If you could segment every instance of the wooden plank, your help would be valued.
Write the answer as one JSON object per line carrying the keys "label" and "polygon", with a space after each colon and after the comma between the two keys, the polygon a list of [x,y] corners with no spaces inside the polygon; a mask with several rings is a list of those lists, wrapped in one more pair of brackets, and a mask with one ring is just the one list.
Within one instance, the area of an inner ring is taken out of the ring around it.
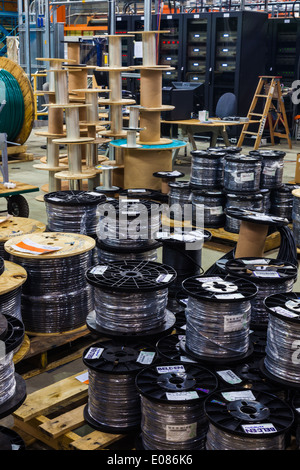
{"label": "wooden plank", "polygon": [[94,431],[89,434],[70,443],[70,447],[75,450],[97,450],[105,448],[109,445],[125,437],[124,435],[113,434],[109,434],[98,431]]}
{"label": "wooden plank", "polygon": [[78,439],[79,436],[76,433],[70,432],[67,433],[57,439],[53,439],[41,431],[39,427],[41,425],[49,420],[46,416],[39,416],[27,422],[23,422],[22,420],[15,419],[14,426],[15,431],[19,433],[19,430],[30,435],[31,436],[47,445],[51,448],[55,450],[70,450],[70,444]]}
{"label": "wooden plank", "polygon": [[86,405],[86,404],[83,405],[63,414],[44,423],[39,426],[42,432],[43,432],[52,438],[55,439],[59,437],[67,432],[75,429],[79,427],[85,423],[85,420],[83,415],[83,411]]}
{"label": "wooden plank", "polygon": [[25,401],[18,410],[13,413],[13,416],[18,419],[25,422],[35,417],[50,413],[60,407],[65,406],[75,399],[79,399],[87,395],[88,389],[88,384],[80,382],[76,377],[80,374],[76,374],[56,383],[50,385],[40,390],[38,390],[28,395]]}

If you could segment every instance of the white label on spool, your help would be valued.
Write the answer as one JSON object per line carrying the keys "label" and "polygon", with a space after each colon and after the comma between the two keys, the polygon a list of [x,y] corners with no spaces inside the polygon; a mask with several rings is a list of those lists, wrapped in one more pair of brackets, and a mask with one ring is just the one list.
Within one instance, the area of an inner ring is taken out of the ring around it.
{"label": "white label on spool", "polygon": [[96,192],[87,192],[87,194],[95,196],[99,196],[97,197],[101,196],[101,194]]}
{"label": "white label on spool", "polygon": [[[52,196],[54,197],[49,198],[49,201],[51,202],[55,201],[54,202],[58,201],[59,202],[63,201],[59,198],[57,197]],[[99,196],[99,193],[97,193],[97,196]]]}
{"label": "white label on spool", "polygon": [[244,298],[244,295],[240,293],[235,293],[237,294],[217,294],[214,296],[218,299],[233,299]]}
{"label": "white label on spool", "polygon": [[196,391],[192,391],[188,392],[184,392],[166,393],[166,396],[169,401],[174,401],[189,400],[198,399],[199,397]]}
{"label": "white label on spool", "polygon": [[261,277],[270,278],[278,278],[281,276],[275,271],[253,271],[253,274],[257,277],[263,278]]}
{"label": "white label on spool", "polygon": [[101,356],[103,351],[104,351],[104,348],[99,348],[91,347],[88,351],[85,356],[86,359],[97,359]]}
{"label": "white label on spool", "polygon": [[107,270],[108,266],[96,266],[91,269],[90,273],[95,274],[99,274],[101,275]]}
{"label": "white label on spool", "polygon": [[138,362],[142,364],[146,364],[148,365],[152,363],[155,355],[155,352],[145,351],[141,351],[138,356],[137,361]]}
{"label": "white label on spool", "polygon": [[168,282],[172,279],[173,275],[171,274],[166,274],[168,275],[162,274],[157,277],[156,282]]}
{"label": "white label on spool", "polygon": [[60,250],[62,248],[58,246],[43,245],[38,243],[37,243],[32,240],[28,238],[22,240],[22,241],[16,244],[11,246],[14,250],[31,254],[40,255],[47,253],[51,253],[51,252]]}
{"label": "white label on spool", "polygon": [[224,318],[224,332],[238,331],[239,330],[243,329],[244,325],[244,315],[242,314],[239,314],[235,315],[225,315]]}
{"label": "white label on spool", "polygon": [[240,177],[241,182],[253,181],[254,179],[254,173],[242,173],[241,172]]}
{"label": "white label on spool", "polygon": [[215,276],[217,277],[209,277],[197,278],[197,281],[202,282],[223,282],[223,279],[219,277]]}
{"label": "white label on spool", "polygon": [[219,215],[223,213],[223,208],[222,206],[219,206],[211,208],[209,210],[212,215]]}
{"label": "white label on spool", "polygon": [[261,264],[263,265],[271,263],[269,259],[259,259],[249,260],[243,259],[243,263],[246,264]]}
{"label": "white label on spool", "polygon": [[275,176],[276,172],[276,168],[268,167],[264,167],[263,171],[261,172],[264,174],[268,176]]}
{"label": "white label on spool", "polygon": [[245,390],[241,391],[238,391],[222,392],[222,396],[228,401],[233,401],[242,399],[246,399],[255,400],[255,397],[252,391],[250,390]]}
{"label": "white label on spool", "polygon": [[267,434],[277,432],[277,430],[273,424],[271,423],[267,423],[263,424],[256,424],[242,425],[243,430],[244,428],[245,433],[252,434]]}
{"label": "white label on spool", "polygon": [[272,310],[277,313],[283,315],[287,317],[292,317],[290,318],[298,317],[298,314],[296,314],[283,308],[279,306],[275,306],[277,307],[273,307]]}
{"label": "white label on spool", "polygon": [[197,422],[189,424],[183,425],[167,425],[166,428],[166,441],[180,442],[188,440],[196,437],[197,427]]}
{"label": "white label on spool", "polygon": [[236,384],[242,382],[242,381],[233,371],[229,370],[226,370],[222,371],[217,371],[217,374],[225,381],[230,384]]}
{"label": "white label on spool", "polygon": [[128,189],[128,193],[145,193],[146,191],[146,189]]}
{"label": "white label on spool", "polygon": [[180,361],[185,362],[187,362],[196,363],[197,361],[191,359],[185,356],[180,356]]}
{"label": "white label on spool", "polygon": [[172,366],[160,366],[156,367],[157,372],[161,374],[170,373],[180,373],[185,372],[185,369],[183,365],[176,365]]}

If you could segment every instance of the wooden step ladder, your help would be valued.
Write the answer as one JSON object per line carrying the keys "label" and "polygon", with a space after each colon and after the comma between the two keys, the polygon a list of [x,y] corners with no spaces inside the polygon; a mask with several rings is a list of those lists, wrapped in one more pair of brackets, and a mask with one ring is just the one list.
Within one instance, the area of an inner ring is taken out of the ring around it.
{"label": "wooden step ladder", "polygon": [[[270,132],[271,144],[275,145],[274,137],[276,136],[287,140],[290,150],[292,147],[291,138],[288,125],[284,102],[281,90],[280,79],[282,77],[266,76],[260,76],[259,80],[247,117],[249,122],[245,123],[242,129],[237,146],[242,146],[245,136],[250,135],[256,136],[254,150],[259,148],[265,125],[268,119]],[[257,112],[257,106],[261,104],[261,100],[265,100],[263,107],[263,111],[261,113]],[[256,132],[247,130],[250,125],[259,126]],[[276,129],[279,123],[283,125],[285,133],[280,132]],[[276,119],[273,123],[273,117],[276,113]]]}

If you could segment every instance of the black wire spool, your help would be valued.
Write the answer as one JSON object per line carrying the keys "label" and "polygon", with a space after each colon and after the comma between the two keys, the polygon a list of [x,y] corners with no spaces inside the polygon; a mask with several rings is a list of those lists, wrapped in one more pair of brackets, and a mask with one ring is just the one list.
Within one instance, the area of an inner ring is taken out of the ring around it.
{"label": "black wire spool", "polygon": [[244,221],[257,224],[267,225],[272,227],[276,227],[288,225],[289,223],[288,219],[283,217],[278,217],[271,214],[267,214],[256,211],[246,209],[236,208],[229,208],[225,210],[226,214],[234,218]]}
{"label": "black wire spool", "polygon": [[97,210],[98,204],[105,201],[106,197],[96,192],[76,190],[69,190],[65,191],[58,191],[45,194],[44,198],[47,217],[47,222],[48,230],[54,232],[60,232],[79,233],[87,235],[96,234],[96,229],[98,221]]}
{"label": "black wire spool", "polygon": [[[24,379],[20,375],[15,372],[15,366],[13,360],[13,355],[17,352],[23,341],[24,337],[24,326],[22,322],[16,318],[8,315],[3,315],[4,321],[1,314],[2,333],[1,336],[2,345],[1,352],[0,377],[0,419],[1,419],[9,415],[14,411],[25,401],[26,395],[26,384]],[[2,325],[6,325],[4,329]]]}
{"label": "black wire spool", "polygon": [[129,248],[147,247],[156,244],[156,240],[153,239],[153,234],[159,230],[161,223],[161,205],[147,200],[121,198],[118,200],[113,200],[99,204],[98,207],[99,220],[97,230],[97,238],[105,245],[109,247],[131,249]]}
{"label": "black wire spool", "polygon": [[235,193],[239,192],[246,193],[259,191],[260,187],[261,163],[262,158],[240,154],[237,155],[228,155],[225,160],[224,175],[224,190],[231,193]]}
{"label": "black wire spool", "polygon": [[262,169],[261,173],[260,184],[261,188],[266,188],[273,189],[281,186],[282,184],[284,164],[284,157],[286,154],[285,152],[276,150],[266,150],[252,150],[248,154],[256,157],[262,157]]}
{"label": "black wire spool", "polygon": [[155,202],[168,203],[168,195],[156,190],[145,188],[128,188],[130,189],[125,189],[121,191],[120,190],[119,197],[123,197],[134,198],[150,200]]}
{"label": "black wire spool", "polygon": [[234,390],[230,389],[224,389],[213,393],[206,399],[204,405],[206,414],[209,421],[209,429],[207,435],[206,446],[206,450],[285,450],[285,444],[286,436],[289,432],[293,424],[294,416],[292,408],[284,401],[272,394],[254,389],[249,390],[241,389]]}
{"label": "black wire spool", "polygon": [[187,214],[191,220],[191,207],[192,209],[191,200],[192,195],[189,181],[184,181],[176,182],[178,181],[168,183],[169,188],[170,188],[168,196],[168,202],[170,214],[170,219],[177,220],[185,220],[185,214],[190,209],[190,213]]}
{"label": "black wire spool", "polygon": [[204,414],[203,404],[206,397],[216,390],[218,382],[216,376],[204,367],[195,364],[166,362],[155,366],[150,366],[139,372],[136,378],[136,387],[141,396],[141,407],[142,411],[141,434],[142,444],[145,450],[179,450],[183,449],[194,450],[204,450],[207,427],[207,420]]}
{"label": "black wire spool", "polygon": [[237,258],[230,260],[226,263],[226,269],[227,273],[238,278],[246,279],[254,283],[258,288],[257,295],[251,300],[251,326],[254,328],[267,328],[269,317],[268,312],[264,305],[265,298],[272,294],[281,292],[284,293],[292,290],[297,277],[297,266],[287,262],[278,259],[266,258],[250,258]]}
{"label": "black wire spool", "polygon": [[135,380],[137,373],[143,369],[157,362],[158,355],[155,347],[144,342],[137,340],[129,344],[117,341],[110,340],[100,342],[88,347],[83,354],[83,361],[88,370],[89,379],[88,398],[88,403],[84,410],[84,416],[86,421],[94,428],[103,432],[116,433],[126,433],[135,431],[140,428],[141,414],[140,397],[136,389]]}
{"label": "black wire spool", "polygon": [[186,310],[186,337],[185,350],[187,354],[206,363],[227,364],[239,362],[252,354],[253,348],[249,339],[251,308],[251,301],[257,293],[257,287],[250,281],[226,275],[210,276],[196,276],[186,279],[182,285],[183,289],[188,295],[188,302]]}
{"label": "black wire spool", "polygon": [[[93,304],[92,291],[85,278],[85,272],[92,263],[92,251],[96,242],[90,237],[80,234],[57,232],[45,232],[36,237],[31,236],[32,240],[47,246],[58,246],[60,250],[41,255],[30,254],[17,251],[12,240],[6,242],[5,246],[10,255],[11,260],[24,268],[27,273],[27,278],[22,286],[21,305],[22,319],[28,334],[56,334],[84,328],[87,315],[93,310]],[[23,236],[14,239],[15,243],[23,241]]]}
{"label": "black wire spool", "polygon": [[123,260],[128,260],[153,261],[157,261],[158,257],[158,250],[161,246],[161,243],[157,242],[158,243],[145,247],[136,247],[138,248],[131,247],[130,249],[121,247],[117,248],[105,245],[101,240],[96,240],[97,258],[94,264],[103,263],[101,264],[109,263],[114,261]]}
{"label": "black wire spool", "polygon": [[271,192],[271,201],[270,212],[274,215],[279,217],[283,217],[287,218],[292,223],[293,214],[292,216],[293,208],[293,201],[294,197],[293,196],[292,191],[296,189],[300,189],[300,185],[288,184],[283,184],[282,186],[275,189]]}
{"label": "black wire spool", "polygon": [[220,190],[214,189],[216,190],[202,190],[192,191],[192,199],[193,221],[193,225],[197,227],[199,226],[198,220],[200,219],[201,226],[207,228],[219,228],[224,226],[225,222],[225,214],[224,210],[226,202],[226,197],[224,193]]}
{"label": "black wire spool", "polygon": [[197,189],[208,188],[213,189],[219,186],[220,183],[219,178],[219,168],[220,156],[219,152],[210,152],[202,150],[195,150],[190,152],[192,159],[191,163],[190,182],[190,187],[193,189]]}
{"label": "black wire spool", "polygon": [[269,319],[267,335],[266,355],[261,363],[262,371],[269,379],[295,390],[300,388],[300,354],[299,350],[300,338],[300,293],[296,292],[291,292],[287,293],[280,293],[271,295],[266,298],[264,302],[266,308],[269,314]]}
{"label": "black wire spool", "polygon": [[16,450],[20,451],[25,450],[25,444],[23,440],[18,433],[13,430],[3,426],[0,426],[0,450],[3,451],[7,451]]}
{"label": "black wire spool", "polygon": [[193,357],[189,356],[185,353],[185,339],[186,341],[185,331],[177,332],[159,339],[156,345],[160,360],[163,362],[167,362],[196,363],[202,363]]}
{"label": "black wire spool", "polygon": [[269,214],[271,206],[271,190],[266,188],[260,188],[260,191],[258,191],[262,194],[263,198],[263,211],[265,214]]}
{"label": "black wire spool", "polygon": [[[201,265],[202,261],[202,251],[203,243],[211,239],[211,233],[206,230],[183,230],[181,233],[176,231],[165,236],[163,231],[157,234],[157,239],[161,240],[163,245],[162,254],[162,262],[167,265],[173,267],[177,273],[177,277],[173,284],[169,288],[169,295],[174,297],[181,287],[183,280],[187,278],[204,272]],[[159,237],[163,234],[162,238]]]}
{"label": "black wire spool", "polygon": [[117,337],[131,339],[139,337],[150,338],[166,334],[171,331],[175,323],[175,315],[167,309],[168,297],[168,288],[176,279],[176,271],[172,267],[156,262],[132,260],[116,261],[109,264],[99,264],[87,270],[86,275],[87,282],[93,287],[95,311],[87,317],[87,325],[91,331],[111,337]]}
{"label": "black wire spool", "polygon": [[[261,193],[253,194],[240,194],[228,193],[226,196],[226,202],[225,209],[230,208],[237,208],[248,209],[256,211],[263,212],[263,197]],[[232,233],[239,233],[241,221],[226,214],[225,224],[224,229],[225,230]]]}

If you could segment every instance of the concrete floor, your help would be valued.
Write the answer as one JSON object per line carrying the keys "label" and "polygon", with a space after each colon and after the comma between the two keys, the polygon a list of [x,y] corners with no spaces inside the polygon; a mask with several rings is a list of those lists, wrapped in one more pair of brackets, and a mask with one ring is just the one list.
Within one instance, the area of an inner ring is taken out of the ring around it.
{"label": "concrete floor", "polygon": [[[33,153],[35,161],[23,162],[9,163],[9,175],[10,179],[34,185],[40,187],[48,182],[48,172],[34,169],[33,165],[39,161],[40,157],[46,155],[46,150],[40,147],[46,144],[46,139],[35,135],[36,128],[32,132],[26,143],[28,147],[26,152]],[[79,373],[85,368],[81,358],[66,365],[60,367],[52,371],[43,373],[30,379],[26,380],[27,394],[74,374]],[[278,150],[282,150],[286,151],[283,182],[288,182],[293,180],[295,175],[295,165],[297,153],[300,152],[300,143],[293,141],[293,147],[290,151],[284,140],[282,143],[273,147]],[[30,211],[29,217],[47,223],[47,220],[44,203],[36,200],[36,197],[44,193],[40,190],[39,192],[29,193],[25,195],[29,205]],[[190,163],[189,151],[191,150],[188,144],[187,151],[181,150],[174,167],[185,173],[184,180],[189,179]],[[223,253],[205,248],[202,254],[202,262],[204,270],[208,269],[211,265],[223,255]],[[210,146],[208,140],[197,141],[197,147],[200,149],[205,149]],[[9,417],[0,420],[0,425],[9,426],[13,423],[10,415]],[[0,198],[0,210],[6,210],[6,202],[4,198]],[[243,153],[247,154],[252,147],[243,146]],[[273,252],[269,252],[267,256],[276,257],[277,249]],[[298,291],[300,280],[295,285],[294,290]],[[39,131],[44,129],[39,126]],[[48,130],[46,126],[44,130]],[[273,148],[269,146],[266,148]]]}

